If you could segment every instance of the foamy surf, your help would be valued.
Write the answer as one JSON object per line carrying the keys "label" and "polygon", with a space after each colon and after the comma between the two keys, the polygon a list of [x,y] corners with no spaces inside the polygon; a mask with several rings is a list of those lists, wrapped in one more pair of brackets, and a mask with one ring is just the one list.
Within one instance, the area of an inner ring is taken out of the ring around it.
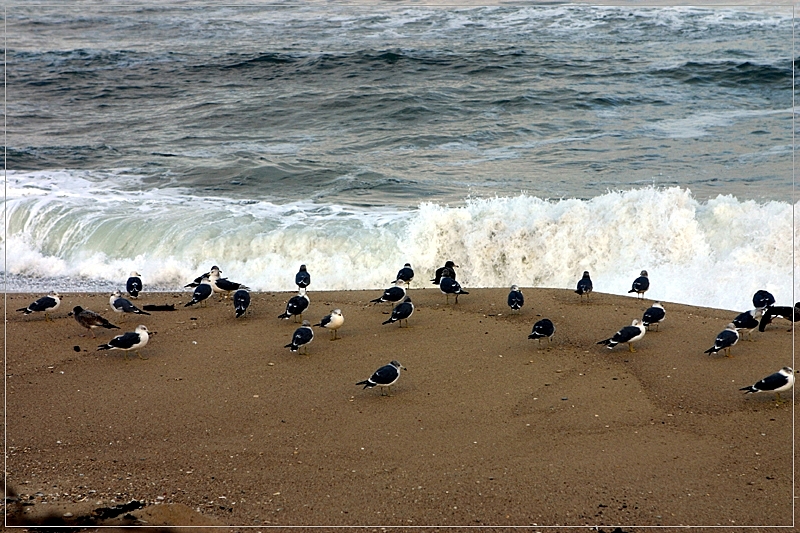
{"label": "foamy surf", "polygon": [[156,189],[130,183],[123,189],[71,173],[8,173],[7,239],[1,243],[6,257],[7,288],[12,291],[73,290],[108,290],[122,286],[130,271],[139,270],[148,290],[176,290],[213,264],[220,265],[225,275],[260,291],[292,291],[294,274],[301,262],[309,266],[315,290],[378,289],[388,285],[405,262],[411,262],[416,272],[415,286],[426,285],[436,267],[450,258],[460,265],[459,279],[465,287],[555,287],[572,289],[584,270],[590,270],[597,291],[624,295],[641,269],[648,270],[651,281],[648,299],[740,310],[751,307],[750,297],[758,289],[770,290],[782,305],[793,303],[793,252],[792,203],[743,201],[729,195],[699,203],[687,189],[650,187],[604,194],[588,200],[568,199],[549,200],[521,194],[513,197],[469,199],[457,207],[424,202],[415,210],[396,210],[390,207],[367,209],[299,202],[281,204],[262,200],[242,201],[209,197],[189,197],[181,189]]}

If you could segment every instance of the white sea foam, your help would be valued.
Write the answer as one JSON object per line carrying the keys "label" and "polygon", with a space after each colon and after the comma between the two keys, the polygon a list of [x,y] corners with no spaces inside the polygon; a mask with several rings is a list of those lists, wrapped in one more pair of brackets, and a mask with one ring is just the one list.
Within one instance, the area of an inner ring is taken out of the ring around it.
{"label": "white sea foam", "polygon": [[450,258],[460,265],[459,279],[465,287],[555,287],[572,289],[583,271],[590,270],[597,292],[625,294],[640,270],[647,269],[652,283],[647,298],[737,310],[746,310],[756,289],[770,290],[781,305],[793,302],[793,245],[800,233],[792,228],[792,203],[784,202],[761,203],[724,196],[698,203],[687,189],[646,187],[622,192],[612,192],[587,200],[549,200],[523,195],[505,198],[471,199],[456,207],[423,202],[416,210],[363,209],[299,202],[279,205],[264,201],[245,202],[219,198],[188,198],[176,189],[120,190],[71,172],[29,173],[9,172],[7,241],[3,241],[11,290],[25,290],[37,280],[61,285],[60,290],[124,283],[130,270],[138,270],[150,288],[177,289],[213,264],[221,265],[225,275],[258,290],[292,290],[294,274],[301,263],[309,265],[315,290],[384,288],[405,262],[411,262],[417,273],[417,284],[427,284],[434,269]]}

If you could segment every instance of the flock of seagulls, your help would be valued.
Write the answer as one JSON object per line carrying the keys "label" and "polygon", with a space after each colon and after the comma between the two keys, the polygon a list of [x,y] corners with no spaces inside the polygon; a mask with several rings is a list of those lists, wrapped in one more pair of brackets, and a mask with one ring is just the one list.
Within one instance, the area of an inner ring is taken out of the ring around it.
{"label": "flock of seagulls", "polygon": [[[703,352],[710,355],[722,352],[728,357],[732,357],[730,348],[736,344],[745,333],[749,339],[755,328],[763,332],[766,325],[775,317],[779,317],[794,321],[800,320],[800,301],[793,307],[774,308],[775,297],[767,291],[759,290],[753,296],[754,309],[740,313],[716,336],[713,346]],[[642,339],[653,324],[657,327],[665,318],[666,312],[661,302],[656,302],[643,313],[642,320],[634,319],[630,326],[624,326],[611,337],[597,342],[612,349],[619,344],[627,343],[630,352],[634,352],[633,343]],[[740,389],[748,393],[772,391],[776,393],[776,401],[781,402],[780,392],[792,389],[794,382],[794,370],[790,367],[784,367],[777,372],[770,375],[751,386]],[[628,293],[636,293],[641,300],[650,286],[647,270],[642,270],[639,277],[634,280]],[[582,297],[589,294],[593,288],[589,272],[585,271],[582,278],[578,282],[575,292]],[[508,301],[510,306],[516,286],[512,286]],[[537,338],[534,334],[537,329],[534,325],[534,332],[528,338]]]}
{"label": "flock of seagulls", "polygon": [[188,307],[199,303],[203,306],[207,305],[206,301],[215,293],[219,294],[225,298],[229,298],[233,292],[233,298],[235,313],[237,318],[242,316],[246,311],[250,302],[249,289],[243,284],[230,281],[226,278],[221,277],[222,272],[216,264],[208,272],[201,275],[185,286],[185,288],[194,288],[192,299],[183,306]]}
{"label": "flock of seagulls", "polygon": [[[247,287],[241,284],[232,282],[222,277],[220,268],[215,266],[209,271],[185,286],[194,288],[193,297],[185,306],[189,306],[204,302],[215,292],[227,296],[234,291],[233,299],[236,316],[241,317],[251,302]],[[150,336],[156,334],[147,329],[146,325],[138,325],[134,330],[114,337],[107,343],[99,345],[97,350],[120,350],[125,352],[127,361],[127,352],[133,350],[140,359],[146,359],[139,352],[149,341]],[[78,305],[68,314],[73,317],[79,325],[85,328],[96,339],[95,329],[120,329],[120,327],[112,323],[98,313]],[[17,310],[27,315],[36,312],[44,312],[46,322],[50,320],[50,314],[60,308],[61,296],[56,291],[40,298],[28,306]],[[143,315],[151,315],[147,311],[139,308],[119,291],[115,290],[109,298],[109,304],[114,313],[119,315],[122,321],[128,314]],[[130,298],[137,299],[144,287],[139,272],[132,271],[126,282],[126,292]]]}
{"label": "flock of seagulls", "polygon": [[[793,307],[775,306],[775,298],[767,291],[759,290],[753,296],[754,309],[739,314],[716,336],[713,346],[703,352],[710,355],[721,352],[731,358],[731,350],[745,334],[749,338],[756,329],[762,331],[777,316],[794,322],[800,320],[800,301]],[[284,346],[292,351],[307,354],[308,346],[314,339],[314,326],[330,330],[330,340],[339,340],[338,331],[345,322],[341,309],[334,309],[313,326],[302,316],[311,304],[307,292],[312,279],[304,263],[294,278],[299,292],[287,301],[285,311],[277,318],[298,320],[302,323],[294,332],[289,343]],[[216,265],[184,287],[193,289],[192,299],[184,306],[203,305],[215,292],[223,299],[232,298],[236,319],[245,316],[251,300],[249,290],[245,285],[223,278],[221,269]],[[414,305],[408,293],[415,272],[407,262],[398,272],[392,286],[384,290],[382,295],[369,302],[375,304],[386,303],[395,304],[384,325],[397,322],[402,329],[414,312]],[[610,349],[626,343],[630,352],[635,352],[633,344],[642,339],[651,326],[657,328],[667,315],[661,302],[656,302],[644,312],[641,320],[635,319],[609,337],[596,343]],[[153,334],[142,324],[131,331],[114,337],[108,343],[99,345],[97,350],[119,350],[125,353],[132,351],[141,359],[145,359],[139,352]],[[741,390],[746,393],[775,392],[777,401],[781,402],[780,393],[791,389],[795,381],[792,367],[784,367],[778,371]],[[431,282],[438,286],[449,304],[452,294],[457,305],[459,295],[469,295],[456,280],[455,262],[449,260],[437,270]],[[406,369],[397,361],[392,361],[375,371],[369,379],[356,383],[366,388],[381,387],[381,394],[387,394],[399,378],[401,369]],[[96,339],[95,328],[120,329],[96,312],[75,305],[70,315]],[[46,321],[51,321],[50,315],[61,305],[61,295],[53,292],[16,311],[26,314],[43,312]],[[117,290],[109,298],[110,307],[123,318],[128,314],[151,315],[147,311],[139,308]],[[549,318],[543,318],[534,324],[528,339],[552,342],[557,327]],[[518,285],[512,285],[507,300],[508,307],[514,312],[519,312],[526,302]],[[130,298],[137,299],[143,288],[141,276],[134,270],[126,282],[126,291]],[[650,286],[647,270],[642,270],[629,291],[641,299]],[[594,288],[589,272],[585,271],[577,284],[575,293],[588,299]]]}

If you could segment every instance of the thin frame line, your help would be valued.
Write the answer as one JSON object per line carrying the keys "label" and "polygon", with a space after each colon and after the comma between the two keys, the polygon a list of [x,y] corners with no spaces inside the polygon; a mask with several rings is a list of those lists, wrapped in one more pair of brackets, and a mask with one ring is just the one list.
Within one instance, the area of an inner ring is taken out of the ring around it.
{"label": "thin frame line", "polygon": [[[792,394],[792,526],[728,525],[703,526],[699,525],[633,525],[617,524],[591,525],[514,525],[510,526],[470,525],[278,525],[174,526],[184,528],[279,528],[288,529],[309,528],[313,529],[324,528],[336,529],[353,528],[385,528],[410,529],[427,528],[444,529],[465,528],[472,529],[527,528],[593,529],[618,527],[646,529],[667,528],[683,529],[698,528],[718,529],[725,528],[749,529],[756,528],[794,528],[796,523],[795,510],[796,506],[795,407],[796,392],[793,387]],[[62,3],[5,3],[3,9],[3,90],[3,136],[4,140],[3,153],[4,173],[3,186],[4,199],[3,212],[3,289],[3,314],[4,388],[3,392],[4,492],[7,487],[8,467],[7,439],[8,431],[7,387],[8,299],[7,192],[8,111],[7,66],[7,34],[8,7],[69,7],[70,3],[66,1]],[[795,123],[795,18],[796,8],[794,3],[767,5],[755,3],[722,3],[674,5],[654,3],[650,4],[637,4],[636,7],[665,8],[669,7],[706,8],[725,7],[792,8],[792,109],[791,125],[792,153],[792,300],[796,302],[795,277],[796,244],[795,229],[796,218]],[[347,6],[364,5],[359,1],[305,2],[301,0],[295,3],[227,3],[214,5],[214,7],[270,7],[297,8],[334,5]],[[441,2],[431,2],[420,4],[399,4],[379,5],[390,9],[398,7],[455,7],[470,8],[489,7],[478,2],[471,4]],[[146,3],[116,3],[108,4],[98,1],[94,3],[89,2],[87,7],[141,7]],[[536,7],[540,4],[497,2],[497,7]],[[795,364],[795,344],[796,328],[793,320],[792,329],[792,369]],[[8,526],[8,503],[4,497],[4,527],[32,527],[28,526]],[[108,528],[153,528],[149,525],[135,526],[91,526],[99,529]],[[595,4],[602,7],[627,7],[626,4],[609,3]],[[191,8],[205,3],[191,1],[184,7]],[[47,527],[55,529],[76,528],[70,525]],[[168,4],[154,4],[166,8],[183,6]],[[578,6],[592,6],[589,2]]]}

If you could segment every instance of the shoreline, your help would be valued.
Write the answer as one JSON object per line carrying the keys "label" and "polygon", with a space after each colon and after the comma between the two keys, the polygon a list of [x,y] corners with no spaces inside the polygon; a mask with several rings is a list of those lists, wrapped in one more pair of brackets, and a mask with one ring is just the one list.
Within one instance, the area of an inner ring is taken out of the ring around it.
{"label": "shoreline", "polygon": [[[769,394],[744,395],[738,390],[792,362],[790,323],[781,319],[732,348],[733,358],[703,354],[734,312],[665,302],[666,320],[629,350],[623,345],[611,350],[595,344],[638,317],[653,300],[597,293],[584,303],[569,289],[522,288],[527,302],[519,314],[504,305],[508,289],[474,289],[449,306],[437,288],[411,288],[415,309],[407,328],[383,324],[389,304],[369,305],[381,290],[313,292],[306,316],[313,325],[333,308],[341,308],[346,319],[335,342],[319,327],[305,357],[283,348],[299,324],[278,318],[291,292],[253,292],[250,311],[236,320],[230,300],[184,309],[191,292],[145,293],[134,305],[174,303],[177,310],[116,321],[105,293],[65,293],[53,322],[13,312],[41,295],[7,293],[7,431],[9,488],[17,494],[15,520],[32,522],[52,511],[67,526],[96,508],[137,500],[145,506],[108,520],[104,524],[249,526],[302,525],[355,526],[643,526],[788,525],[792,523],[792,392],[784,393],[780,407]],[[147,361],[95,348],[141,323],[157,333],[141,351]],[[406,367],[390,396],[354,385],[394,358]],[[75,304],[97,311],[123,329],[96,331],[96,340],[66,314]],[[527,340],[533,323],[546,316],[557,325],[553,343]]]}

